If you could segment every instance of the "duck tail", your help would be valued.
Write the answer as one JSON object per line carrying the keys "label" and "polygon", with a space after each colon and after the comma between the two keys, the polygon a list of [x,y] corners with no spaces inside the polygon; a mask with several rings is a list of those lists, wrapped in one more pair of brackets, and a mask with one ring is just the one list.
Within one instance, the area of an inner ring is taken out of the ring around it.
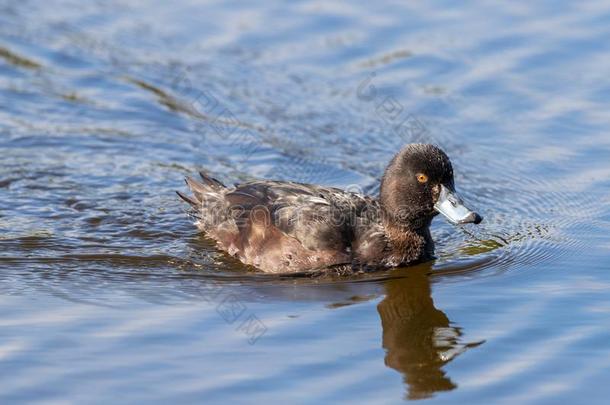
{"label": "duck tail", "polygon": [[226,188],[226,186],[221,182],[215,178],[212,177],[203,171],[199,171],[199,174],[204,183],[210,187],[217,190],[220,189]]}
{"label": "duck tail", "polygon": [[199,181],[189,177],[184,178],[186,183],[193,193],[193,196],[188,196],[176,190],[176,192],[179,197],[190,205],[195,208],[200,208],[203,202],[207,199],[206,197],[218,196],[220,192],[226,188],[226,186],[218,180],[208,175],[204,172],[199,172],[200,175],[203,181]]}
{"label": "duck tail", "polygon": [[196,208],[201,204],[194,199],[188,196],[187,196],[179,191],[176,191],[176,194],[183,200],[189,204],[194,208]]}

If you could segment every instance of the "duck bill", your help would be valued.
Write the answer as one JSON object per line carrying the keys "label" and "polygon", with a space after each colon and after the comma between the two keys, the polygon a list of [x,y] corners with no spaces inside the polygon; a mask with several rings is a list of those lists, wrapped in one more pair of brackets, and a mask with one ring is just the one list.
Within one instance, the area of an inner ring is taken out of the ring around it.
{"label": "duck bill", "polygon": [[477,224],[482,221],[482,217],[475,212],[467,208],[463,203],[461,199],[454,190],[450,190],[448,187],[441,185],[441,191],[438,200],[434,206],[435,210],[447,218],[452,224],[461,224],[472,223]]}

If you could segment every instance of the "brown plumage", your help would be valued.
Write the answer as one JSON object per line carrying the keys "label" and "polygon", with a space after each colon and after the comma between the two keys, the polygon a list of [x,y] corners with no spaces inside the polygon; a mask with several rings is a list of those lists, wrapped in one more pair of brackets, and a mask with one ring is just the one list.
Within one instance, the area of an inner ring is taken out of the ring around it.
{"label": "brown plumage", "polygon": [[[192,206],[197,226],[218,243],[220,248],[245,263],[269,273],[287,273],[320,270],[336,267],[348,268],[356,271],[405,265],[431,257],[433,253],[433,244],[428,227],[436,212],[434,206],[439,197],[441,185],[453,191],[453,173],[448,157],[439,149],[431,145],[413,144],[407,146],[393,158],[384,174],[379,199],[334,188],[290,182],[261,180],[238,184],[230,188],[205,173],[200,173],[201,182],[187,177],[186,182],[193,193],[190,197],[178,192],[179,196]],[[423,172],[428,180],[424,184],[416,177]]]}

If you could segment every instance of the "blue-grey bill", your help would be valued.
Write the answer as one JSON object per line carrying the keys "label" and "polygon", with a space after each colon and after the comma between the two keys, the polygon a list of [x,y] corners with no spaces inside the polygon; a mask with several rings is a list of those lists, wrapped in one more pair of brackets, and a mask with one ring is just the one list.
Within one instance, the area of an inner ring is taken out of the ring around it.
{"label": "blue-grey bill", "polygon": [[441,190],[439,198],[434,207],[437,211],[448,219],[452,224],[459,224],[472,223],[477,224],[482,221],[482,217],[475,212],[467,208],[463,203],[461,199],[455,192],[450,190],[446,187],[441,185]]}

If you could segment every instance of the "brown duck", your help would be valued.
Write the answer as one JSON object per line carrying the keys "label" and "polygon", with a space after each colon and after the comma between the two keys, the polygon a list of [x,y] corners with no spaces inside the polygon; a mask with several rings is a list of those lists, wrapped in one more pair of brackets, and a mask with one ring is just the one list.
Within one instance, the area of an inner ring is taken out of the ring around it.
{"label": "brown duck", "polygon": [[429,227],[434,216],[441,213],[454,224],[481,223],[482,217],[465,207],[455,191],[452,165],[446,154],[436,146],[425,144],[411,144],[404,147],[390,162],[384,173],[378,198],[346,191],[336,188],[282,181],[253,181],[229,187],[201,172],[202,182],[187,177],[186,181],[193,193],[192,197],[177,193],[193,207],[192,215],[197,218],[196,225],[218,244],[219,248],[247,264],[269,273],[293,273],[325,270],[360,271],[408,265],[432,258],[434,249]]}

